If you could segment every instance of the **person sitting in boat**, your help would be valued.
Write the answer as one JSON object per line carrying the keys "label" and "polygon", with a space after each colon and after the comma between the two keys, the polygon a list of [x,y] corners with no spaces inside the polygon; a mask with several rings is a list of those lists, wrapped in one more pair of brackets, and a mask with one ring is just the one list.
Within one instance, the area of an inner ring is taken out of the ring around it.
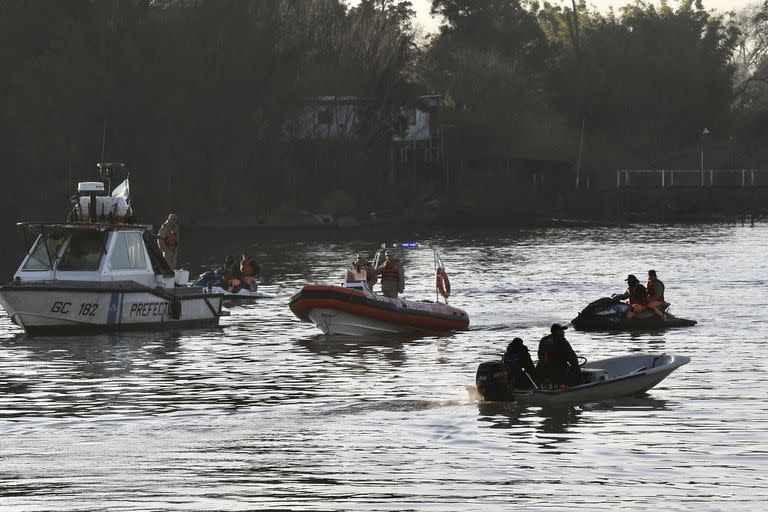
{"label": "person sitting in boat", "polygon": [[628,284],[627,290],[622,294],[614,295],[613,298],[621,300],[627,299],[630,307],[626,315],[627,319],[632,319],[636,314],[645,311],[648,306],[648,297],[646,289],[639,281],[635,275],[630,274],[625,280]]}
{"label": "person sitting in boat", "polygon": [[226,271],[223,278],[226,284],[226,291],[235,294],[247,286],[244,282],[240,277],[241,276],[236,276],[229,271]]}
{"label": "person sitting in boat", "polygon": [[385,253],[385,260],[382,264],[376,271],[376,275],[381,275],[381,281],[382,293],[387,297],[394,298],[398,298],[398,293],[403,293],[405,284],[404,270],[399,260],[395,258],[394,254],[387,250]]}
{"label": "person sitting in boat", "polygon": [[577,356],[565,336],[564,332],[566,327],[556,323],[551,325],[550,334],[541,339],[538,349],[538,362],[536,368],[537,374],[543,383],[557,386],[575,384],[579,382],[580,373]]}
{"label": "person sitting in boat", "polygon": [[[535,368],[528,349],[521,338],[516,337],[507,347],[506,351],[502,357],[502,363],[507,367],[509,385],[514,388],[522,388],[526,389],[532,387],[532,381],[535,377]],[[524,373],[528,373],[527,377]]]}
{"label": "person sitting in boat", "polygon": [[256,291],[257,288],[256,275],[260,273],[260,267],[256,261],[250,256],[243,253],[242,258],[239,265],[240,277],[244,285],[252,291]]}
{"label": "person sitting in boat", "polygon": [[646,284],[646,288],[648,296],[648,307],[651,308],[658,317],[663,318],[664,316],[662,310],[665,304],[665,300],[664,296],[665,286],[663,282],[657,278],[656,270],[648,270],[648,279]]}
{"label": "person sitting in boat", "polygon": [[216,270],[216,274],[223,277],[227,273],[231,275],[238,276],[240,275],[240,270],[239,263],[236,263],[234,259],[231,255],[227,255],[225,259],[223,266]]}
{"label": "person sitting in boat", "polygon": [[370,289],[372,285],[371,282],[371,273],[373,276],[373,285],[376,281],[376,276],[369,262],[361,254],[357,254],[355,259],[347,270],[346,277],[346,286],[350,288],[364,289]]}

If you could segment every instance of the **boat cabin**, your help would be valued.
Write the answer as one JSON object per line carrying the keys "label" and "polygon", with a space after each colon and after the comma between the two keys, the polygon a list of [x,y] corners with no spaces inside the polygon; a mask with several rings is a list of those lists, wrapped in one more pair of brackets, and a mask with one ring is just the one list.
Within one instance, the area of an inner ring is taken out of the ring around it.
{"label": "boat cabin", "polygon": [[131,281],[147,286],[174,287],[174,273],[167,264],[159,250],[149,225],[87,223],[89,224],[20,224],[37,236],[14,276],[14,282],[82,281],[96,282]]}

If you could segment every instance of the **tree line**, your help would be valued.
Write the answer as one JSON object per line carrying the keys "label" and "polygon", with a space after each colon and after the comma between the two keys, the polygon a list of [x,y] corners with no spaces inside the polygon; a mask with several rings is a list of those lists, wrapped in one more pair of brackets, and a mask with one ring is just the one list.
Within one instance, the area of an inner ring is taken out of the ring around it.
{"label": "tree line", "polygon": [[[125,161],[133,170],[134,206],[153,215],[175,209],[191,220],[208,216],[254,220],[278,211],[327,210],[338,213],[400,207],[433,194],[434,184],[416,174],[399,175],[392,141],[399,109],[425,94],[442,95],[440,118],[455,159],[497,154],[510,158],[567,161],[597,175],[619,168],[696,168],[698,154],[705,149],[712,167],[766,168],[768,119],[768,2],[735,14],[716,14],[700,0],[653,3],[638,1],[608,14],[597,11],[582,0],[565,4],[524,0],[432,0],[432,12],[443,21],[436,34],[420,34],[411,2],[399,0],[362,0],[351,5],[337,0],[0,0],[0,161],[3,167],[3,219],[61,214],[65,196],[102,161]],[[358,136],[352,141],[299,141],[284,126],[298,115],[306,99],[321,96],[360,97]]]}

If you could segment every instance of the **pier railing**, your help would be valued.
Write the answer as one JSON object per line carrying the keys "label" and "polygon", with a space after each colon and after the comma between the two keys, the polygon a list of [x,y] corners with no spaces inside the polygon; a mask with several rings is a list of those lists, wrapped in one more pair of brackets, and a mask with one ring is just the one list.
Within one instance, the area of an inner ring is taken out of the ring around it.
{"label": "pier railing", "polygon": [[689,188],[694,187],[708,188],[763,187],[768,186],[768,171],[747,169],[731,170],[665,170],[621,169],[616,172],[616,188],[643,187],[658,187],[662,188],[681,187]]}

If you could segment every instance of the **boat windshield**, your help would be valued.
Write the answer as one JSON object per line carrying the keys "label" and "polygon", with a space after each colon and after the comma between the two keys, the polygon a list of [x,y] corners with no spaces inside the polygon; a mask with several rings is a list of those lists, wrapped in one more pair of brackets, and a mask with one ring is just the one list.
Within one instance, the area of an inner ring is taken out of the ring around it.
{"label": "boat windshield", "polygon": [[39,235],[29,257],[23,265],[22,270],[29,271],[42,271],[51,270],[51,263],[58,254],[65,237],[61,234],[56,234],[52,235]]}
{"label": "boat windshield", "polygon": [[126,233],[120,232],[116,236],[109,263],[111,269],[116,270],[132,270],[141,269],[146,270],[146,265],[145,248],[141,233],[135,232],[130,232]]}
{"label": "boat windshield", "polygon": [[104,251],[105,233],[97,231],[74,231],[69,236],[69,242],[58,265],[58,270],[67,271],[89,271],[98,270],[101,258]]}

